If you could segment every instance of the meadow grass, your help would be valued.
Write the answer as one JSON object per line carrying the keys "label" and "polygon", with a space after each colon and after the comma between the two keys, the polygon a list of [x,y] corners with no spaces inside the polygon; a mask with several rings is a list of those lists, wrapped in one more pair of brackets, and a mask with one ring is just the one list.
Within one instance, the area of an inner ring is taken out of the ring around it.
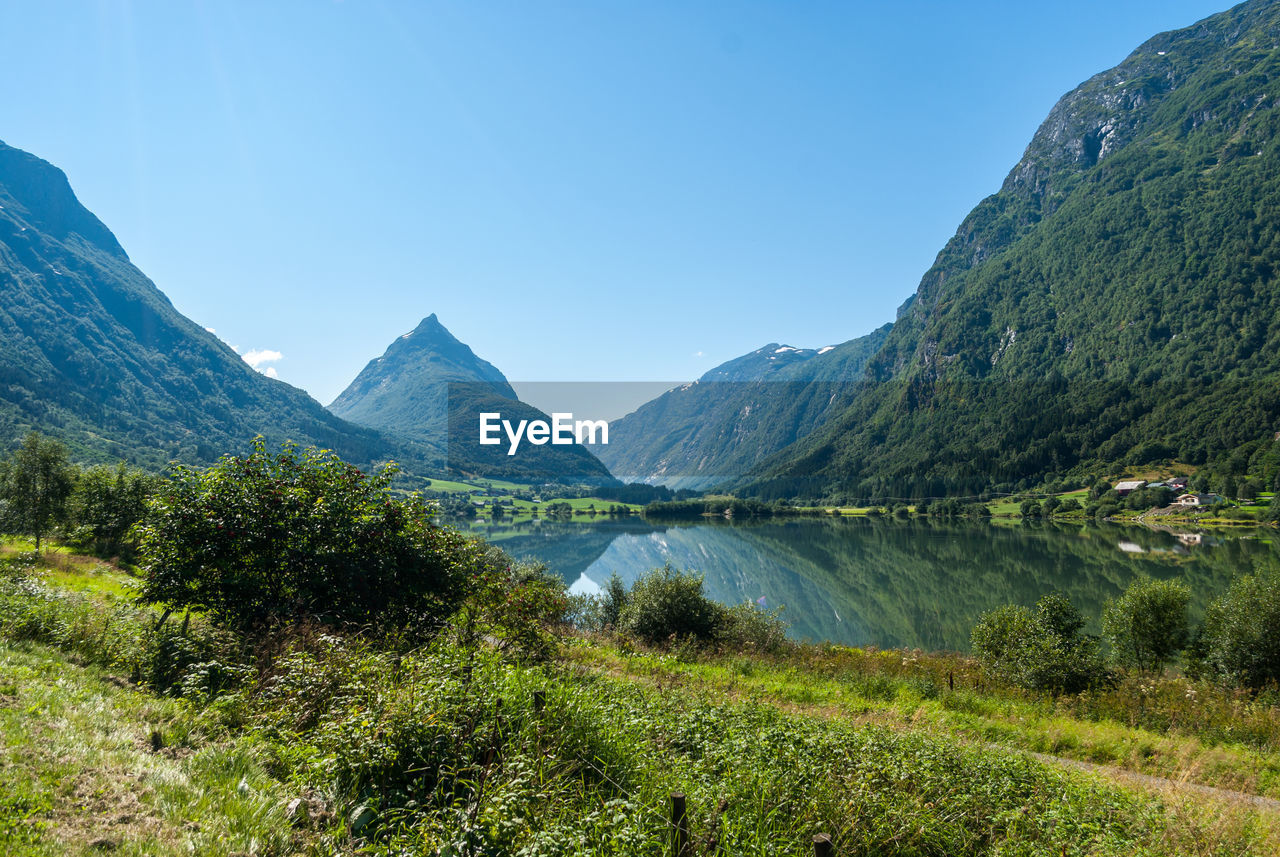
{"label": "meadow grass", "polygon": [[[288,795],[282,783],[268,775],[256,758],[250,742],[222,735],[187,704],[147,693],[96,666],[76,665],[61,651],[37,644],[0,644],[0,852],[14,857],[74,854],[174,855],[287,854],[299,844],[283,814]],[[152,733],[161,736],[153,750]]]}
{"label": "meadow grass", "polygon": [[[410,650],[322,628],[300,629],[247,650],[227,645],[199,616],[181,630],[155,628],[155,611],[119,601],[112,575],[89,566],[0,578],[0,725],[5,763],[0,770],[0,851],[7,853],[249,854],[658,855],[670,854],[670,794],[686,794],[695,854],[809,855],[814,833],[830,833],[840,855],[1262,855],[1280,852],[1275,810],[1174,791],[1157,794],[1037,760],[1021,749],[1116,761],[1135,770],[1164,772],[1154,760],[1179,757],[1184,774],[1196,763],[1215,781],[1268,795],[1275,739],[1259,709],[1235,709],[1243,743],[1213,732],[1227,699],[1152,702],[1159,717],[1184,717],[1165,734],[1101,717],[1106,701],[1051,701],[971,684],[979,678],[960,658],[830,647],[791,647],[778,654],[643,651],[616,639],[570,637],[552,661],[527,662],[490,645],[467,645],[452,630]],[[304,797],[310,820],[291,828],[286,806]]]}
{"label": "meadow grass", "polygon": [[567,657],[590,668],[661,687],[676,681],[726,698],[763,700],[787,709],[834,719],[847,719],[952,736],[975,744],[993,744],[1085,762],[1112,765],[1121,770],[1235,790],[1280,799],[1280,709],[1264,700],[1178,677],[1136,677],[1123,679],[1116,687],[1057,699],[991,684],[972,659],[963,656],[826,647],[798,647],[780,655],[732,655],[688,660],[639,651],[626,644],[595,643],[568,647]]}

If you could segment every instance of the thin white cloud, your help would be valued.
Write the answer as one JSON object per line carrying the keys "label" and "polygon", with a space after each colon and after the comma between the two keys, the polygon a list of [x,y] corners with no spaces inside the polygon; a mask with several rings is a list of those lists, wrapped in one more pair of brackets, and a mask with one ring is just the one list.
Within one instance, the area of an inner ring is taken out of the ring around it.
{"label": "thin white cloud", "polygon": [[268,349],[251,349],[242,356],[245,361],[254,368],[261,370],[265,368],[264,364],[276,362],[283,358],[282,352]]}
{"label": "thin white cloud", "polygon": [[691,356],[698,357],[704,357],[705,355],[706,354],[702,351],[700,350],[696,352]]}
{"label": "thin white cloud", "polygon": [[[273,363],[283,359],[283,353],[270,349],[251,349],[242,355],[242,359],[257,371],[268,377],[278,379],[279,375],[276,368],[267,364]],[[236,348],[237,354],[240,350]]]}

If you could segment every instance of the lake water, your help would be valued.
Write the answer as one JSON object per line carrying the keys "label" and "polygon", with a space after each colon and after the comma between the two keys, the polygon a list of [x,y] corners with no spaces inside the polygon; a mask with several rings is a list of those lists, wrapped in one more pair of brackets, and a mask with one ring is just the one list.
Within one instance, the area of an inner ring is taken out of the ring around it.
{"label": "lake water", "polygon": [[1088,617],[1096,634],[1103,604],[1139,576],[1182,579],[1193,589],[1192,620],[1239,574],[1280,569],[1280,548],[1269,531],[1203,534],[1101,525],[1018,524],[854,519],[792,519],[754,523],[653,524],[635,518],[586,523],[529,522],[478,527],[476,531],[517,557],[541,560],[579,591],[592,591],[616,572],[629,584],[646,571],[666,563],[704,575],[707,595],[729,605],[763,598],[767,607],[782,607],[793,638],[856,645],[965,650],[970,629],[982,612],[1007,603],[1033,604],[1041,595],[1055,590],[1064,593]]}

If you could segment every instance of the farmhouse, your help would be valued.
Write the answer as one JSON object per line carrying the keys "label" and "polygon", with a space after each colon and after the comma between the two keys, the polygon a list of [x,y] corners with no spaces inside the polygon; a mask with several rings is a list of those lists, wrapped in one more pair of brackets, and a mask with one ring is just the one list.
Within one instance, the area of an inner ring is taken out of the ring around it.
{"label": "farmhouse", "polygon": [[1141,480],[1135,480],[1133,481],[1123,481],[1119,482],[1115,485],[1115,489],[1118,495],[1122,497],[1132,492],[1143,488],[1147,483]]}
{"label": "farmhouse", "polygon": [[1193,507],[1206,506],[1211,505],[1221,500],[1220,496],[1215,494],[1209,493],[1197,494],[1190,493],[1179,496],[1175,501],[1175,504],[1184,506]]}

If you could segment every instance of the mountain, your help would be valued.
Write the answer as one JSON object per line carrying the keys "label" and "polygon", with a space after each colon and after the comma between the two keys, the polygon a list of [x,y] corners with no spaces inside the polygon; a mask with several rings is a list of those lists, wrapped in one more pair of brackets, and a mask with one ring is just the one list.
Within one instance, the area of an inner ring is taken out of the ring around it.
{"label": "mountain", "polygon": [[1280,3],[1250,2],[1144,43],[1117,67],[1091,78],[1058,101],[997,193],[984,200],[966,217],[904,307],[852,405],[816,432],[762,465],[741,487],[758,496],[915,497],[1022,488],[1068,475],[1078,482],[1121,467],[1178,459],[1223,477],[1248,473],[1274,484],[1280,468],[1280,265]]}
{"label": "mountain", "polygon": [[511,445],[503,432],[497,433],[502,442],[491,446],[479,444],[479,422],[481,413],[496,413],[516,426],[521,420],[551,422],[550,416],[520,401],[501,372],[452,335],[432,313],[413,330],[394,340],[383,355],[370,361],[346,389],[328,406],[334,414],[359,424],[401,436],[434,449],[446,449],[449,468],[464,475],[507,479],[524,483],[609,484],[615,482],[606,469],[585,446],[521,443],[513,456],[508,454]]}
{"label": "mountain", "polygon": [[254,371],[231,348],[178,312],[154,284],[134,266],[110,230],[79,203],[63,172],[40,158],[0,143],[0,394],[0,444],[34,428],[64,441],[79,460],[123,460],[158,469],[170,460],[205,464],[228,452],[244,450],[255,435],[262,434],[273,444],[288,439],[333,449],[348,460],[365,465],[391,457],[421,469],[429,469],[431,454],[416,446],[390,443],[379,433],[342,421],[300,390]]}
{"label": "mountain", "polygon": [[430,437],[443,437],[446,426],[447,407],[446,386],[449,382],[474,383],[489,388],[495,396],[515,400],[517,396],[499,370],[473,353],[470,347],[458,340],[431,314],[414,329],[395,340],[382,356],[370,361],[354,380],[328,407],[332,413],[359,424]]}
{"label": "mountain", "polygon": [[694,383],[675,388],[610,425],[610,444],[592,447],[601,460],[623,481],[648,481],[674,488],[706,489],[738,479],[763,460],[809,434],[850,403],[850,398],[870,359],[886,340],[890,324],[871,333],[837,346],[808,350],[772,343],[710,370]]}

